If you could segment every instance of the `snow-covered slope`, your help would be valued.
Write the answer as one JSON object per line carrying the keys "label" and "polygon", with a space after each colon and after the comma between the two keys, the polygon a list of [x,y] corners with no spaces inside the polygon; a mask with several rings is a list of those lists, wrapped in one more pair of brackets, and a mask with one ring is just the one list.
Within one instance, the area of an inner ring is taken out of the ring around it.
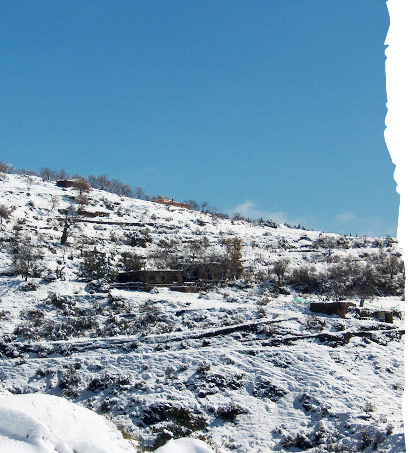
{"label": "snow-covered slope", "polygon": [[[5,388],[14,394],[43,393],[65,397],[109,418],[137,443],[141,451],[158,448],[171,438],[190,437],[205,441],[215,452],[326,451],[368,451],[405,452],[401,406],[403,386],[403,320],[398,317],[405,304],[400,296],[378,297],[365,302],[365,307],[381,310],[392,306],[396,312],[393,324],[357,317],[353,311],[343,319],[336,316],[314,315],[309,311],[309,300],[321,300],[320,295],[298,293],[293,287],[277,285],[272,269],[278,259],[289,259],[289,271],[308,265],[325,273],[335,264],[349,259],[369,262],[382,253],[399,253],[392,239],[359,238],[328,234],[220,218],[193,211],[127,198],[96,190],[88,194],[89,204],[83,208],[89,212],[101,212],[97,217],[70,216],[67,244],[60,245],[67,214],[76,212],[78,192],[72,188],[64,189],[35,177],[8,175],[0,185],[1,203],[11,210],[10,217],[1,224],[0,277],[0,377]],[[115,266],[122,252],[135,252],[146,258],[146,268],[160,267],[170,254],[192,260],[217,256],[223,252],[225,238],[241,237],[244,274],[243,279],[195,293],[181,293],[159,288],[148,293],[97,286],[92,289],[77,276],[83,256],[95,249],[105,252]],[[12,260],[10,245],[16,237],[30,237],[32,245],[37,243],[43,257],[38,278],[29,277],[30,288],[17,276],[10,275]],[[133,235],[147,239],[131,246]]]}
{"label": "snow-covered slope", "polygon": [[100,416],[89,410],[58,397],[40,394],[30,394],[28,395],[13,395],[0,397],[0,451],[10,453],[22,452],[27,453],[51,453],[55,452],[66,453],[72,452],[83,453],[130,453],[135,451],[132,445],[122,437],[113,425]]}

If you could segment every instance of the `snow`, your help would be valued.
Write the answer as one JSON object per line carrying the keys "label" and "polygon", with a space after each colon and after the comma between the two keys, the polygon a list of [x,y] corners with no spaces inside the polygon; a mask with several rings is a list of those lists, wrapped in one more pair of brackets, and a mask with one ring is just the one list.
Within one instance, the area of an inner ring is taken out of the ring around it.
{"label": "snow", "polygon": [[25,395],[13,395],[0,397],[0,451],[10,453],[57,453],[120,453],[135,452],[133,446],[125,440],[112,424],[93,412],[59,397],[40,394],[29,394]]}
{"label": "snow", "polygon": [[[71,226],[67,246],[60,246],[64,216],[57,210],[69,208],[76,193],[35,177],[9,175],[0,185],[1,203],[13,209],[10,219],[0,226],[0,381],[10,393],[0,399],[0,451],[49,452],[135,451],[110,422],[114,422],[143,448],[159,448],[157,452],[241,452],[296,451],[298,442],[317,440],[309,451],[328,452],[330,447],[354,451],[369,437],[373,446],[378,438],[378,452],[405,452],[401,399],[404,383],[402,319],[396,318],[391,326],[371,319],[359,319],[349,312],[345,319],[324,315],[313,317],[305,300],[321,300],[316,295],[276,294],[266,285],[243,281],[194,293],[178,293],[163,287],[149,293],[112,288],[108,293],[89,293],[77,274],[82,252],[96,248],[115,254],[131,250],[148,258],[147,268],[157,267],[151,256],[161,250],[160,240],[174,241],[177,252],[188,253],[190,241],[209,238],[208,254],[222,251],[221,239],[241,236],[244,265],[266,274],[278,257],[289,258],[291,269],[309,263],[326,270],[326,250],[312,248],[311,243],[319,238],[341,239],[340,235],[269,226],[215,218],[198,212],[127,198],[97,190],[91,191],[89,211],[106,211],[110,217],[80,220]],[[44,272],[55,274],[56,265],[64,267],[62,278],[51,281],[28,278],[39,286],[35,291],[22,291],[22,278],[6,275],[11,263],[6,246],[16,227],[42,245]],[[362,258],[379,252],[370,238],[345,238],[349,248],[334,248],[332,256]],[[131,247],[125,239],[127,233],[147,228],[153,241],[146,247]],[[404,309],[404,301],[394,296],[366,301],[365,307]],[[147,306],[155,310],[155,319],[151,323],[145,311]],[[51,196],[58,197],[59,205],[52,210]],[[318,335],[328,335],[334,342],[324,340]],[[61,302],[52,304],[52,293]],[[343,334],[352,337],[344,344]]]}
{"label": "snow", "polygon": [[163,447],[161,447],[154,452],[158,453],[213,453],[215,452],[204,442],[196,439],[182,438],[179,439],[175,440],[172,439],[166,443]]}

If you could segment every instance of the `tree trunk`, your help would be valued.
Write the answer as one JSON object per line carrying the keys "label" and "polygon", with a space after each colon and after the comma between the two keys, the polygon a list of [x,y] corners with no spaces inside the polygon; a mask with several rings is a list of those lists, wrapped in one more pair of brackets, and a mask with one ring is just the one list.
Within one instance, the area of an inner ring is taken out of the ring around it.
{"label": "tree trunk", "polygon": [[364,300],[364,298],[360,298],[360,307],[364,307],[365,298]]}

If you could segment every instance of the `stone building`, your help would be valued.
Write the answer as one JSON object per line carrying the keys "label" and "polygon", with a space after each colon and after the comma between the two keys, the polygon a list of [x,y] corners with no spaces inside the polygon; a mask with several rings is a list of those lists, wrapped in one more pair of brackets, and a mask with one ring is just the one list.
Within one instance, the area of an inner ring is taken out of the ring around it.
{"label": "stone building", "polygon": [[177,202],[172,199],[171,200],[167,199],[154,199],[153,202],[161,204],[168,206],[172,206],[179,207],[187,209],[191,209],[190,208],[189,204],[178,202]]}
{"label": "stone building", "polygon": [[199,287],[203,285],[215,284],[226,279],[226,268],[220,263],[191,263],[183,266],[183,269],[177,270],[139,270],[119,273],[116,278],[117,283],[122,284],[133,284],[137,283],[147,289],[156,286],[178,287],[187,286],[197,286]]}
{"label": "stone building", "polygon": [[161,286],[182,285],[183,281],[183,270],[139,270],[135,271],[125,272],[119,273],[116,279],[118,283],[122,283],[139,282],[144,284],[148,286]]}

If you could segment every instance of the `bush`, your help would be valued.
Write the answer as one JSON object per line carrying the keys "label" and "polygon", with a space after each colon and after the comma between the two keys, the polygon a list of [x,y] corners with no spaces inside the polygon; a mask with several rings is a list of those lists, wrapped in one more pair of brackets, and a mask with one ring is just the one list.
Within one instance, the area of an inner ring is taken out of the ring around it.
{"label": "bush", "polygon": [[294,436],[286,435],[283,436],[280,442],[280,444],[283,448],[288,449],[295,447],[301,450],[306,450],[310,449],[314,446],[313,445],[310,439],[303,433],[299,433]]}
{"label": "bush", "polygon": [[12,272],[16,275],[21,275],[27,282],[28,276],[39,277],[42,270],[40,266],[42,258],[39,247],[31,242],[29,238],[19,238],[17,234],[11,241],[10,246],[10,250],[12,257]]}
{"label": "bush", "polygon": [[293,270],[288,279],[288,283],[297,291],[303,293],[316,293],[320,292],[321,286],[321,281],[323,278],[323,276],[317,273],[313,265],[310,267],[306,266],[302,266]]}
{"label": "bush", "polygon": [[307,316],[306,324],[308,328],[309,329],[315,331],[320,331],[326,328],[326,321],[319,318],[315,315],[312,314]]}
{"label": "bush", "polygon": [[19,286],[19,290],[24,292],[35,291],[38,289],[38,284],[34,282],[26,282],[28,281],[21,283]]}
{"label": "bush", "polygon": [[88,253],[83,257],[82,261],[79,266],[79,270],[78,274],[80,278],[82,278],[87,281],[103,279],[104,278],[109,280],[113,279],[115,273],[109,259],[106,255],[107,254],[97,251],[95,247],[94,250]]}
{"label": "bush", "polygon": [[249,412],[247,409],[234,402],[231,402],[226,405],[220,406],[215,412],[216,417],[220,418],[226,421],[233,422],[234,422],[239,415],[244,414]]}
{"label": "bush", "polygon": [[328,294],[337,301],[343,300],[352,295],[353,293],[353,279],[358,273],[358,265],[351,259],[344,260],[346,261],[330,266],[326,279],[323,283],[322,288],[323,293]]}
{"label": "bush", "polygon": [[146,248],[148,243],[152,243],[153,240],[150,234],[148,229],[144,229],[138,232],[136,231],[133,231],[125,233],[125,237],[127,241],[127,244],[133,247],[137,246],[139,247]]}
{"label": "bush", "polygon": [[7,220],[10,216],[11,212],[5,205],[0,205],[0,224],[2,224],[4,218],[5,219]]}
{"label": "bush", "polygon": [[77,397],[80,393],[79,385],[80,385],[82,380],[81,378],[81,374],[76,370],[74,366],[69,366],[66,372],[65,371],[59,381],[59,386],[62,390],[63,395],[67,397]]}
{"label": "bush", "polygon": [[119,264],[120,269],[123,271],[134,271],[142,269],[145,266],[146,262],[145,258],[135,253],[131,252],[122,252]]}

